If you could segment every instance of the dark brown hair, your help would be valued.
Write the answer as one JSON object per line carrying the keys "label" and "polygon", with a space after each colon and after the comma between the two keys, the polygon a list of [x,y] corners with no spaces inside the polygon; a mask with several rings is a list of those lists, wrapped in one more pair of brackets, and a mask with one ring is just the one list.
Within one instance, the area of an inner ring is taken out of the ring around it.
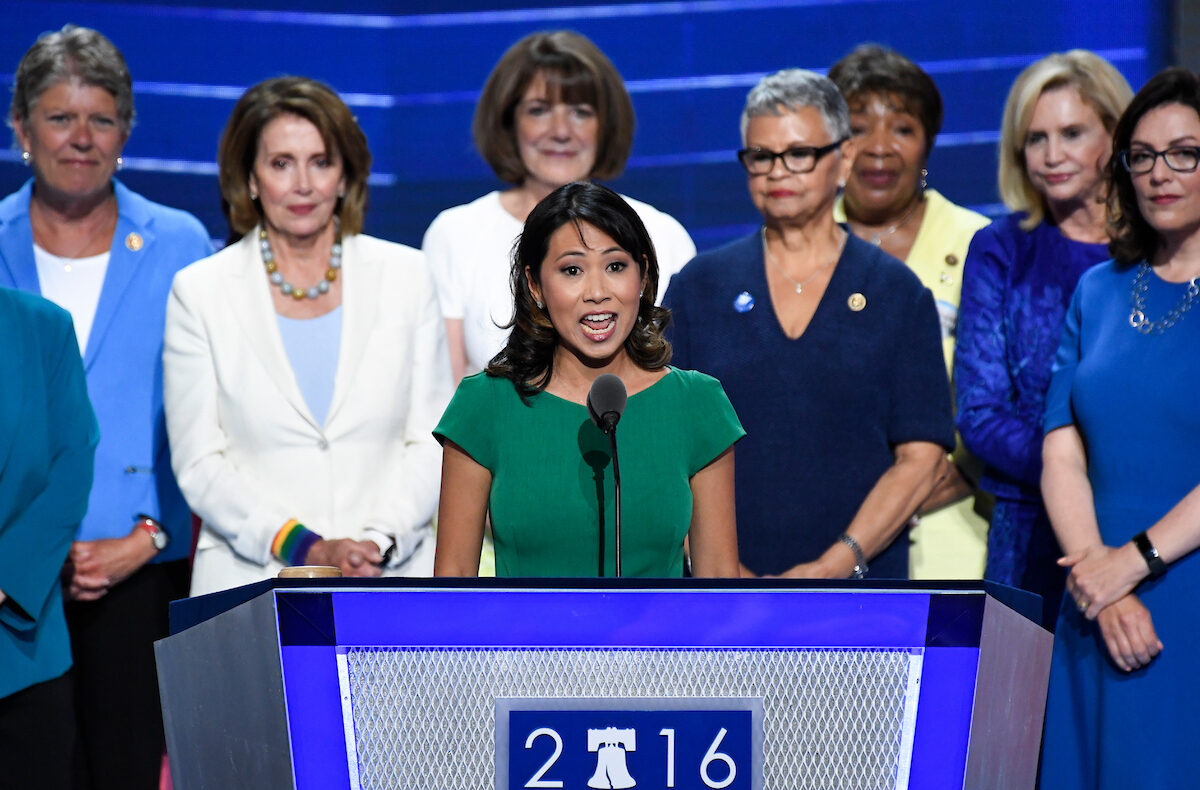
{"label": "dark brown hair", "polygon": [[590,177],[609,180],[621,174],[631,150],[634,126],[634,114],[631,100],[620,75],[606,56],[587,38],[574,31],[536,32],[518,41],[500,59],[486,81],[475,110],[473,132],[476,147],[500,179],[518,185],[529,175],[515,143],[515,110],[534,78],[540,74],[545,78],[551,99],[573,104],[589,104],[596,109],[599,125],[597,155]]}
{"label": "dark brown hair", "polygon": [[1159,233],[1145,221],[1139,209],[1136,192],[1131,175],[1121,162],[1121,152],[1128,149],[1136,126],[1147,113],[1158,107],[1169,104],[1180,104],[1193,109],[1200,117],[1200,76],[1183,68],[1173,67],[1164,70],[1149,80],[1135,96],[1118,121],[1113,133],[1113,152],[1106,168],[1109,183],[1108,218],[1112,239],[1108,249],[1115,259],[1126,264],[1150,259],[1160,245]]}
{"label": "dark brown hair", "polygon": [[530,289],[529,279],[541,284],[540,274],[553,234],[565,224],[588,223],[607,234],[636,261],[645,283],[633,329],[624,342],[624,349],[634,363],[645,370],[659,370],[670,362],[671,349],[663,334],[670,318],[670,311],[655,305],[659,276],[659,269],[653,244],[638,214],[616,193],[606,187],[588,182],[575,182],[556,189],[534,208],[513,248],[510,277],[515,305],[508,343],[491,361],[485,370],[488,375],[510,379],[524,399],[543,390],[550,381],[559,337],[546,310],[538,307]]}
{"label": "dark brown hair", "polygon": [[218,151],[219,181],[222,199],[222,208],[229,226],[229,243],[238,240],[261,221],[261,206],[249,196],[249,178],[253,170],[262,131],[272,120],[283,115],[295,115],[310,121],[318,130],[330,154],[336,153],[341,159],[345,181],[345,196],[340,199],[337,211],[343,235],[361,232],[367,203],[367,179],[370,171],[371,157],[365,136],[352,113],[335,91],[323,83],[305,77],[287,76],[265,80],[249,88],[237,102],[223,132]]}
{"label": "dark brown hair", "polygon": [[835,64],[828,72],[828,78],[837,85],[849,105],[871,93],[898,98],[904,111],[919,119],[925,135],[925,156],[928,157],[943,121],[943,101],[934,80],[915,63],[894,50],[875,44],[861,44]]}

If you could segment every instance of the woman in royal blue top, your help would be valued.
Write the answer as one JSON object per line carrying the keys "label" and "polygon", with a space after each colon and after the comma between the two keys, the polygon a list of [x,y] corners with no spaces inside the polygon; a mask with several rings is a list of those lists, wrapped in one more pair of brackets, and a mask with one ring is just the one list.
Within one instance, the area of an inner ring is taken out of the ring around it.
{"label": "woman in royal blue top", "polygon": [[1041,787],[1062,790],[1182,789],[1195,787],[1200,766],[1200,682],[1195,669],[1200,640],[1195,603],[1200,594],[1200,422],[1195,393],[1200,386],[1200,315],[1193,309],[1200,300],[1200,75],[1170,68],[1147,82],[1113,131],[1115,159],[1110,168],[1114,260],[1091,269],[1082,278],[1072,301],[1047,400],[1042,488],[1054,530],[1072,568],[1055,635],[1042,760]]}
{"label": "woman in royal blue top", "polygon": [[739,446],[735,478],[739,551],[744,574],[823,578],[862,576],[905,578],[908,573],[907,542],[896,538],[944,472],[945,451],[954,445],[949,393],[934,299],[912,271],[874,245],[859,239],[834,221],[833,205],[855,157],[847,105],[832,81],[795,68],[765,77],[748,95],[742,119],[744,148],[738,155],[748,175],[748,190],[765,223],[760,231],[693,259],[671,282],[664,302],[673,315],[672,341],[678,363],[716,377],[722,383],[748,434]]}
{"label": "woman in royal blue top", "polygon": [[1009,92],[1002,124],[999,177],[1001,196],[1014,212],[976,233],[965,264],[954,369],[958,429],[966,446],[986,464],[981,486],[996,497],[988,540],[986,578],[1039,593],[1044,599],[1044,623],[1052,626],[1062,592],[1063,573],[1054,563],[1060,555],[1039,495],[1041,419],[1051,363],[1060,338],[1065,309],[1082,272],[1108,257],[1104,212],[1103,167],[1108,160],[1112,128],[1133,93],[1114,67],[1092,53],[1077,50],[1041,59],[1024,70]]}

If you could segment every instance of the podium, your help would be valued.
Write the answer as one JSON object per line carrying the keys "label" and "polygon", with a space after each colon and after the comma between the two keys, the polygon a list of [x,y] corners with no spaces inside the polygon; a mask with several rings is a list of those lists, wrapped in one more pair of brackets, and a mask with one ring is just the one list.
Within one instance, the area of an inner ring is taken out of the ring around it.
{"label": "podium", "polygon": [[[175,788],[472,790],[559,787],[832,789],[837,788],[1033,788],[1044,710],[1052,636],[1034,623],[1041,609],[1036,596],[986,583],[716,581],[340,580],[273,580],[172,604],[172,635],[155,645],[168,746]],[[592,717],[587,738],[566,734],[585,711]],[[697,751],[683,742],[689,726],[703,734]]]}

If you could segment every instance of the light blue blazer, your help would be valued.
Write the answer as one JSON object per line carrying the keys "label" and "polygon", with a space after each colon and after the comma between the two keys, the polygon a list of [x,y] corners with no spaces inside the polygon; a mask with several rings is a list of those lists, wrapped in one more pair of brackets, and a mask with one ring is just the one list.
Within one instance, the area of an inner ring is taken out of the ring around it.
{"label": "light blue blazer", "polygon": [[[154,562],[187,557],[191,541],[190,513],[171,470],[163,409],[161,357],[167,299],[175,272],[213,252],[207,231],[191,214],[151,202],[113,180],[119,214],[109,262],[89,340],[83,356],[88,389],[102,433],[95,457],[95,479],[87,511],[77,535],[79,541],[127,536],[138,514],[148,514],[163,524],[173,540]],[[40,294],[29,215],[32,181],[0,202],[0,285]]]}
{"label": "light blue blazer", "polygon": [[61,567],[86,507],[93,474],[93,455],[98,439],[96,420],[89,402],[75,333],[69,313],[41,298],[0,287],[0,589],[8,596],[0,608],[0,698],[63,674],[71,665],[71,654],[62,605]]}

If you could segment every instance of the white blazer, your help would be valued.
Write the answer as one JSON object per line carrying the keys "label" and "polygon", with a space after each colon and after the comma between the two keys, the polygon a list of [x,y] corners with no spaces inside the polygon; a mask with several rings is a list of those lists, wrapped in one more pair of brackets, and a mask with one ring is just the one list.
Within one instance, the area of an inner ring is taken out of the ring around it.
{"label": "white blazer", "polygon": [[452,385],[445,333],[431,278],[420,251],[360,234],[343,239],[342,333],[333,395],[325,425],[318,424],[301,394],[284,347],[254,229],[239,242],[178,272],[168,302],[163,358],[166,419],[173,468],[190,508],[203,520],[194,566],[193,596],[273,577],[282,566],[270,553],[273,536],[292,517],[326,538],[361,537],[368,526],[395,537],[399,556],[413,555],[401,567],[385,574],[431,575],[433,547],[430,523],[438,503],[442,449],[431,434],[450,397]]}

